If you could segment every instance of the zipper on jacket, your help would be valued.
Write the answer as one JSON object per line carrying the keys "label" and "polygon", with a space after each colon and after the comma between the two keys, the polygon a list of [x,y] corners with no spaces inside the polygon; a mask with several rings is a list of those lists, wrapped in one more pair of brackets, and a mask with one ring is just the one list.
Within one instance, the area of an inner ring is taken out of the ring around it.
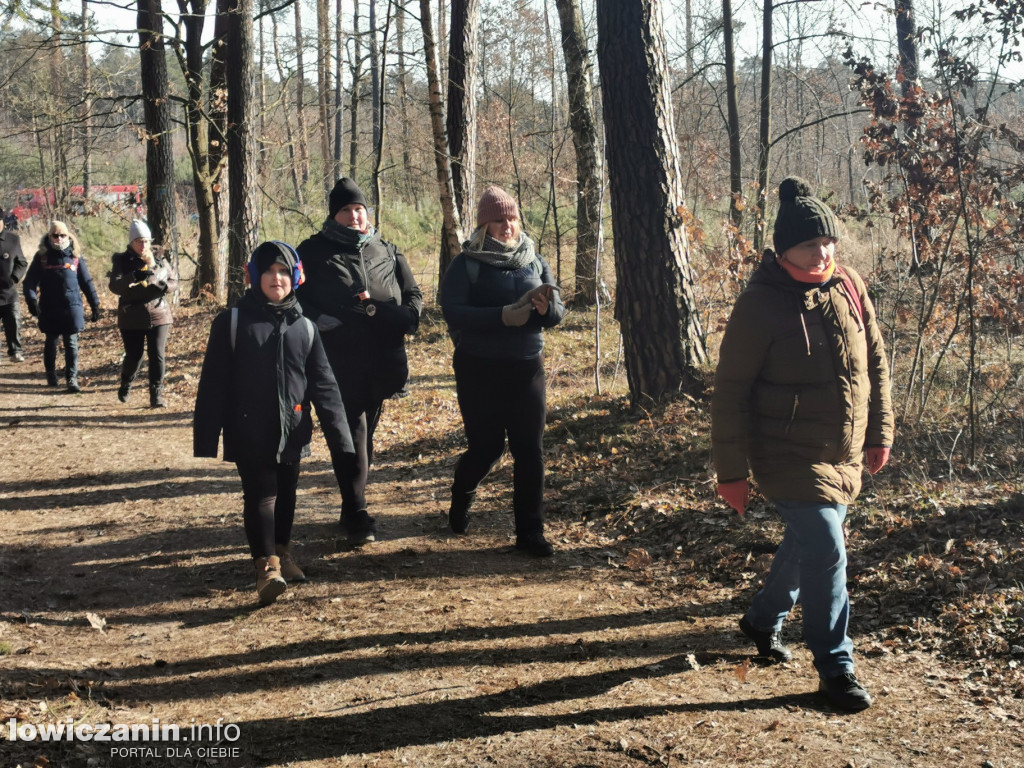
{"label": "zipper on jacket", "polygon": [[800,315],[800,320],[805,339],[807,353],[808,357],[812,355],[811,343],[809,338],[809,334],[803,312],[802,311],[798,314]]}
{"label": "zipper on jacket", "polygon": [[790,417],[785,430],[785,435],[788,436],[790,432],[791,428],[795,421],[799,404],[799,393],[795,393],[793,398],[793,402]]}

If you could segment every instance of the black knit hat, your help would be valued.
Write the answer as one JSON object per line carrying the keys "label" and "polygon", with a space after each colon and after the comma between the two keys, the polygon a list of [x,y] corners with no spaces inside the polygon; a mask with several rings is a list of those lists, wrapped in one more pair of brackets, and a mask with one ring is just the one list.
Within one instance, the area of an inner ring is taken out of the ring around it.
{"label": "black knit hat", "polygon": [[296,252],[288,245],[279,241],[269,241],[261,243],[252,253],[248,265],[250,284],[255,286],[259,284],[260,275],[268,270],[274,263],[280,263],[287,267],[294,277],[299,260]]}
{"label": "black knit hat", "polygon": [[333,219],[337,212],[347,205],[356,203],[368,208],[366,197],[363,192],[353,180],[346,177],[343,177],[337,181],[329,196],[329,217]]}
{"label": "black knit hat", "polygon": [[786,250],[795,245],[822,236],[839,239],[839,222],[833,211],[823,202],[812,195],[810,185],[801,177],[791,176],[783,180],[779,186],[780,205],[774,225],[773,240],[776,254],[781,256]]}

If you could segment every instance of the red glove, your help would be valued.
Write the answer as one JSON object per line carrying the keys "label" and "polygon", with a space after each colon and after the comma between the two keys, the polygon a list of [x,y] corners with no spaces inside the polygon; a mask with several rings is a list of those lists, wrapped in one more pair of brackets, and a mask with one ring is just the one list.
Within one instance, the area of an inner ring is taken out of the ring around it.
{"label": "red glove", "polygon": [[874,475],[885,466],[890,457],[891,449],[889,446],[871,446],[866,448],[867,467],[870,474]]}
{"label": "red glove", "polygon": [[748,480],[744,479],[723,483],[719,483],[717,487],[718,494],[741,516],[744,514],[746,505],[749,497],[749,485]]}

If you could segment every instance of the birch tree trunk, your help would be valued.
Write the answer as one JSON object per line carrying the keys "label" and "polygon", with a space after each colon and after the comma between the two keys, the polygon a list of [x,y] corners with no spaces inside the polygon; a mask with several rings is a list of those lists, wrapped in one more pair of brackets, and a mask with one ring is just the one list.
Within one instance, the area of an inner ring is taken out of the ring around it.
{"label": "birch tree trunk", "polygon": [[681,390],[697,392],[702,386],[697,367],[707,359],[690,270],[687,236],[681,215],[683,207],[671,103],[670,79],[664,43],[660,0],[597,0],[598,53],[602,84],[617,275],[616,316],[622,329],[625,364],[633,405],[664,399]]}
{"label": "birch tree trunk", "polygon": [[420,0],[420,17],[426,62],[431,122],[434,149],[435,165],[439,196],[443,217],[443,233],[446,239],[441,245],[441,253],[458,253],[463,237],[460,213],[456,205],[444,116],[444,110],[438,59],[430,7],[431,0]]}

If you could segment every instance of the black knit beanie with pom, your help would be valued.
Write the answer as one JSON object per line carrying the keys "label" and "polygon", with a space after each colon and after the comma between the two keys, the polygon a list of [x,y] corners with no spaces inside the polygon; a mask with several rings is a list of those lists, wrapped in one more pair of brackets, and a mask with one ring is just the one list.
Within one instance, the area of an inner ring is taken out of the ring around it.
{"label": "black knit beanie with pom", "polygon": [[787,249],[802,242],[823,236],[839,239],[839,222],[833,211],[823,202],[812,194],[808,181],[792,175],[781,182],[779,188],[780,205],[775,222],[773,234],[774,247],[776,254],[781,256]]}

